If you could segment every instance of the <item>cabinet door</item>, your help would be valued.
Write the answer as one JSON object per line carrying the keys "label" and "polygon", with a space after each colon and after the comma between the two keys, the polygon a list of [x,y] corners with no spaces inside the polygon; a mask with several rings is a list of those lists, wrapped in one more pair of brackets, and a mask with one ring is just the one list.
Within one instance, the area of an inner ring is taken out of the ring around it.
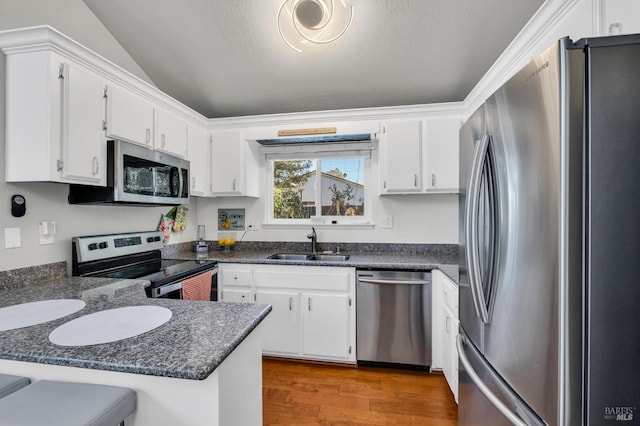
{"label": "cabinet door", "polygon": [[349,295],[343,294],[302,293],[303,325],[303,355],[315,357],[344,359],[349,357],[352,349],[350,345],[350,316]]}
{"label": "cabinet door", "polygon": [[444,311],[444,305],[445,301],[442,289],[442,281],[441,272],[438,270],[433,270],[432,274],[432,356],[431,369],[443,369],[443,353],[445,322],[446,315]]}
{"label": "cabinet door", "polygon": [[602,0],[603,12],[603,17],[602,22],[603,26],[601,35],[635,34],[640,32],[640,3],[636,0]]}
{"label": "cabinet door", "polygon": [[421,154],[422,134],[422,121],[417,120],[407,120],[389,121],[384,123],[384,132],[380,137],[380,151],[379,155],[380,171],[380,194],[421,192],[422,188]]}
{"label": "cabinet door", "polygon": [[94,73],[73,64],[65,63],[61,65],[62,89],[62,148],[63,162],[59,166],[63,178],[67,181],[106,186],[106,143],[104,138],[103,123],[105,113],[104,92],[104,80]]}
{"label": "cabinet door", "polygon": [[299,351],[300,317],[299,319],[300,312],[299,308],[300,296],[298,292],[293,292],[270,290],[258,290],[256,293],[256,302],[262,304],[271,304],[272,310],[265,319],[262,326],[263,330],[263,351],[278,354],[298,355]]}
{"label": "cabinet door", "polygon": [[222,301],[227,302],[252,303],[253,303],[253,299],[251,296],[251,290],[242,288],[228,288],[224,287],[222,291]]}
{"label": "cabinet door", "polygon": [[208,133],[204,128],[190,124],[188,128],[188,159],[190,162],[190,169],[191,179],[190,186],[192,195],[206,195],[209,189],[210,162],[210,156],[209,151],[210,147]]}
{"label": "cabinet door", "polygon": [[430,119],[425,122],[425,155],[424,164],[426,164],[426,192],[442,192],[446,193],[459,192],[459,132],[461,125],[461,120],[457,118],[450,119]]}
{"label": "cabinet door", "polygon": [[246,196],[257,197],[259,193],[259,175],[260,171],[256,143],[251,141],[247,141],[242,130],[232,129],[230,130],[220,130],[212,132],[211,141],[211,193],[215,196]]}
{"label": "cabinet door", "polygon": [[154,115],[154,109],[152,104],[141,96],[129,91],[122,87],[114,84],[109,84],[107,92],[107,113],[106,132],[108,137],[122,140],[153,148],[153,140],[152,136]]}
{"label": "cabinet door", "polygon": [[162,108],[155,108],[154,149],[160,151],[169,153],[177,156],[181,158],[186,158],[187,154],[187,122],[170,112]]}

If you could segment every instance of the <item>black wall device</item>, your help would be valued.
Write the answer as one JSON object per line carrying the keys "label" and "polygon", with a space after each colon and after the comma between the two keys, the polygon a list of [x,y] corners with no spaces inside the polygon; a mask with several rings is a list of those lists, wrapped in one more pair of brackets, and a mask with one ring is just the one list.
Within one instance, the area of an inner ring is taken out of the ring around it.
{"label": "black wall device", "polygon": [[26,209],[26,202],[25,198],[21,195],[13,195],[11,199],[11,212],[12,216],[17,217],[21,217],[25,215]]}

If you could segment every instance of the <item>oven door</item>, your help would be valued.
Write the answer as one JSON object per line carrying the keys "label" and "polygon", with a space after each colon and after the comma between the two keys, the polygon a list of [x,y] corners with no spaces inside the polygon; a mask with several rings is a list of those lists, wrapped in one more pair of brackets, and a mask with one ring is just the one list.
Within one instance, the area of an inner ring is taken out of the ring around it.
{"label": "oven door", "polygon": [[169,204],[189,204],[189,162],[169,154],[157,152],[141,146],[122,141],[109,141],[108,150],[110,154],[113,149],[114,173],[114,202],[121,202]]}
{"label": "oven door", "polygon": [[[146,289],[147,296],[151,298],[159,298],[182,299],[182,290],[183,284],[181,280],[163,284],[159,286],[151,286]],[[211,286],[210,301],[218,301],[218,268],[216,267],[209,270],[211,273]],[[202,271],[195,275],[198,275],[208,271]]]}

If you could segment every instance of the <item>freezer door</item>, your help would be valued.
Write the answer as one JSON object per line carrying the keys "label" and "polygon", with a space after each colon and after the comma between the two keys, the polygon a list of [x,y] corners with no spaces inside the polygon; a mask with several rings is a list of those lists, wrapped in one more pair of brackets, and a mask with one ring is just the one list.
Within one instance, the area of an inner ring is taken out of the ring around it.
{"label": "freezer door", "polygon": [[462,329],[458,338],[458,351],[460,356],[459,371],[459,404],[458,425],[463,426],[505,426],[544,425],[542,421],[494,371],[467,337]]}
{"label": "freezer door", "polygon": [[484,356],[490,364],[522,399],[549,424],[558,424],[559,376],[560,357],[559,353],[560,259],[561,133],[560,46],[556,44],[527,65],[486,101],[487,133],[491,137],[499,218],[498,229],[496,281],[492,296],[493,309],[488,323],[484,325]]}

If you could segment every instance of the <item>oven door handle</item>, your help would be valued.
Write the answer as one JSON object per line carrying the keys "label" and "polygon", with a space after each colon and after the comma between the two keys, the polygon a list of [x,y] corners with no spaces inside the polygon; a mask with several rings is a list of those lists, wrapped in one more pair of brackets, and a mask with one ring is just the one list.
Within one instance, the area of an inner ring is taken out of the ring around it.
{"label": "oven door handle", "polygon": [[183,285],[182,281],[178,282],[172,283],[166,285],[155,288],[152,291],[152,297],[156,298],[164,295],[173,291],[179,290],[182,289]]}

